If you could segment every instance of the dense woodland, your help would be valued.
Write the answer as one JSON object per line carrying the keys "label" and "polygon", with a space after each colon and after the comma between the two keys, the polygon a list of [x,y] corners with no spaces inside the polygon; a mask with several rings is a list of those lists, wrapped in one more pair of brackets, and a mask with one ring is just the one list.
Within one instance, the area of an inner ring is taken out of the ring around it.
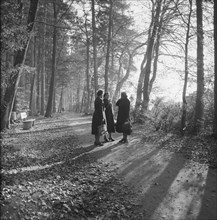
{"label": "dense woodland", "polygon": [[[28,112],[29,116],[43,115],[50,118],[54,112],[71,111],[89,114],[93,113],[93,104],[97,90],[102,89],[109,92],[114,104],[119,97],[121,91],[129,91],[132,87],[134,94],[129,97],[131,101],[131,115],[134,121],[143,123],[147,120],[151,121],[157,130],[161,129],[167,132],[172,131],[182,132],[180,134],[207,132],[217,137],[217,91],[216,46],[217,35],[216,30],[217,16],[216,12],[217,1],[193,0],[137,0],[144,10],[144,22],[138,29],[132,10],[132,1],[124,0],[89,0],[15,0],[1,1],[1,131],[10,127],[12,112]],[[182,102],[166,101],[161,97],[153,96],[156,91],[155,83],[163,69],[166,74],[169,69],[179,73],[183,86],[182,95]],[[189,93],[188,88],[191,84],[195,85],[195,91]],[[136,83],[131,80],[139,72],[138,80]],[[141,62],[139,66],[135,63],[139,55]],[[166,60],[171,60],[169,67]]]}

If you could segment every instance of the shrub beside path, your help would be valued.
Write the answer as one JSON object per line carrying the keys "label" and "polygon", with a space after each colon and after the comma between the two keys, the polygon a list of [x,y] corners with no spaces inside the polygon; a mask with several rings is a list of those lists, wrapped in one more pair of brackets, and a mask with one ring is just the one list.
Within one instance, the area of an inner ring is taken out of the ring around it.
{"label": "shrub beside path", "polygon": [[[33,129],[24,131],[21,124],[16,125],[10,130],[3,134],[2,147],[2,174],[1,219],[142,219],[159,220],[163,219],[170,220],[204,220],[217,219],[217,192],[216,188],[217,178],[216,169],[210,167],[206,157],[197,149],[211,143],[205,142],[192,142],[187,138],[180,138],[170,134],[156,133],[147,125],[134,125],[134,132],[129,138],[129,143],[123,145],[118,142],[121,138],[121,134],[114,134],[115,141],[106,143],[101,147],[94,147],[94,137],[90,134],[91,122],[91,117],[70,113],[57,114],[52,118],[37,118]],[[212,140],[211,144],[216,145]],[[196,143],[196,147],[192,146]]]}

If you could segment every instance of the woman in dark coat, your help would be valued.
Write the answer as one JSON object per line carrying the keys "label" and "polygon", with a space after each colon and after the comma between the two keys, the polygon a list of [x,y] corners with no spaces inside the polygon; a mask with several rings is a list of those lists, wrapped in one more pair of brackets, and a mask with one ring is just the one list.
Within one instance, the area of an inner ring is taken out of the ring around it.
{"label": "woman in dark coat", "polygon": [[109,99],[109,94],[106,92],[104,95],[103,103],[104,103],[105,114],[106,118],[107,126],[107,130],[109,134],[109,138],[108,139],[105,134],[104,138],[105,142],[113,141],[115,140],[111,137],[113,136],[110,134],[115,132],[114,121],[112,107],[112,105]]}
{"label": "woman in dark coat", "polygon": [[96,135],[95,136],[95,143],[93,143],[97,146],[103,146],[103,145],[100,141],[100,136],[98,128],[103,122],[104,121],[103,114],[103,103],[102,98],[103,92],[104,91],[100,90],[97,92],[97,96],[94,103],[94,111],[92,121],[92,134]]}
{"label": "woman in dark coat", "polygon": [[[118,114],[117,119],[116,130],[118,133],[122,133],[123,131],[122,126],[130,117],[129,112],[130,114],[130,102],[125,92],[122,92],[121,94],[121,98],[117,101],[116,106],[118,106]],[[123,137],[119,142],[123,143],[127,143],[128,142],[127,138],[127,134],[125,133],[123,133]]]}

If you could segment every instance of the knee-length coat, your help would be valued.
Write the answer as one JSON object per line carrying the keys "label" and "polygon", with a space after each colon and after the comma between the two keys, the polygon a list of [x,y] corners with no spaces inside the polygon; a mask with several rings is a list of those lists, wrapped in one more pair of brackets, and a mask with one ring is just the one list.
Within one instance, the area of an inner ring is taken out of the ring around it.
{"label": "knee-length coat", "polygon": [[98,126],[100,126],[101,125],[104,118],[103,117],[103,102],[101,98],[99,97],[98,96],[95,100],[94,105],[94,111],[92,119],[92,132],[90,133],[94,134],[98,134]]}
{"label": "knee-length coat", "polygon": [[130,118],[130,102],[128,98],[122,98],[117,101],[116,106],[118,106],[118,113],[116,127],[116,131],[120,133],[124,132],[123,131],[122,128],[122,126],[124,123],[125,122]]}
{"label": "knee-length coat", "polygon": [[112,108],[112,104],[110,103],[108,99],[104,99],[103,101],[105,112],[106,119],[107,125],[107,131],[110,133],[114,133],[115,131],[114,120]]}

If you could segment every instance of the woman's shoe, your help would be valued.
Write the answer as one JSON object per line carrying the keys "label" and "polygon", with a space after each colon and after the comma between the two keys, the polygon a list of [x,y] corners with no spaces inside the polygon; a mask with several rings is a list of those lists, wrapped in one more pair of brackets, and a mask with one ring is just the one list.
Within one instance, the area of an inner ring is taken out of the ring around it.
{"label": "woman's shoe", "polygon": [[116,141],[111,137],[110,136],[109,141]]}
{"label": "woman's shoe", "polygon": [[128,143],[128,140],[126,138],[125,141],[124,139],[122,143]]}
{"label": "woman's shoe", "polygon": [[124,139],[122,139],[118,142],[121,143],[125,142],[124,141]]}
{"label": "woman's shoe", "polygon": [[94,142],[94,145],[97,146],[102,146],[104,145],[100,142]]}

